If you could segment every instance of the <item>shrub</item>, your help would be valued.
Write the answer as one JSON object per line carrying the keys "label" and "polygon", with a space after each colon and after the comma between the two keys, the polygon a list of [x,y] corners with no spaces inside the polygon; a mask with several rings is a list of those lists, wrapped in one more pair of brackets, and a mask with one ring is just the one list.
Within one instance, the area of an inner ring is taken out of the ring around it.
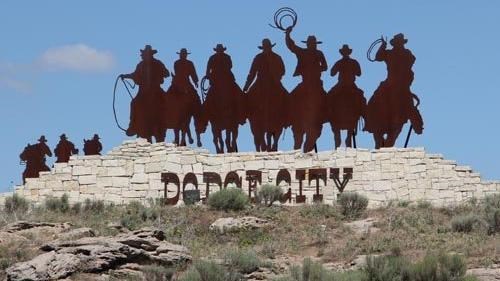
{"label": "shrub", "polygon": [[428,209],[432,207],[432,205],[429,201],[421,200],[417,202],[417,208],[422,209]]}
{"label": "shrub", "polygon": [[5,203],[4,210],[5,212],[10,214],[15,213],[24,213],[28,211],[30,205],[28,200],[23,197],[19,196],[18,194],[14,193],[13,195],[5,198]]}
{"label": "shrub", "polygon": [[158,210],[154,207],[148,207],[144,206],[141,202],[137,201],[133,201],[125,206],[125,212],[122,216],[121,221],[121,225],[127,228],[127,229],[134,230],[140,227],[144,223],[150,221],[155,221],[160,215]]}
{"label": "shrub", "polygon": [[236,211],[244,209],[249,203],[248,196],[243,193],[240,188],[226,188],[221,190],[214,193],[210,194],[208,201],[208,205],[213,208],[219,210],[223,210],[225,211],[232,210]]}
{"label": "shrub", "polygon": [[149,281],[166,281],[171,280],[172,277],[175,272],[174,268],[169,268],[161,266],[155,265],[149,265],[141,267],[141,271],[145,274],[145,279]]}
{"label": "shrub", "polygon": [[281,187],[273,185],[266,184],[266,185],[261,186],[257,194],[256,199],[258,203],[262,203],[267,206],[271,206],[274,202],[279,201],[283,196],[283,191]]}
{"label": "shrub", "polygon": [[474,230],[478,230],[483,229],[485,222],[478,216],[474,214],[470,214],[466,215],[461,215],[454,217],[451,221],[451,226],[453,231],[456,232],[461,232],[468,233],[473,231]]}
{"label": "shrub", "polygon": [[87,198],[84,202],[83,206],[83,210],[86,212],[90,212],[95,214],[99,214],[102,213],[105,209],[105,205],[103,201],[101,200],[91,200]]}
{"label": "shrub", "polygon": [[354,192],[345,192],[340,195],[338,202],[342,213],[346,218],[356,218],[360,216],[366,209],[368,205],[368,198],[364,196]]}
{"label": "shrub", "polygon": [[194,263],[194,265],[179,278],[179,281],[238,281],[242,279],[240,274],[233,272],[228,272],[224,267],[213,262],[209,262],[201,260]]}
{"label": "shrub", "polygon": [[57,212],[65,213],[70,210],[70,207],[67,194],[63,194],[60,198],[56,198],[52,197],[47,198],[44,203],[45,208],[50,211]]}
{"label": "shrub", "polygon": [[334,217],[335,218],[339,217],[337,210],[334,206],[321,203],[315,203],[311,205],[304,205],[301,207],[299,212],[302,217],[307,218],[330,218]]}
{"label": "shrub", "polygon": [[225,262],[231,269],[239,272],[245,274],[253,272],[257,270],[261,266],[261,262],[254,251],[248,250],[232,250],[227,253],[225,257]]}
{"label": "shrub", "polygon": [[484,218],[488,225],[488,231],[491,235],[492,234],[500,232],[500,194],[493,194],[495,195],[486,196],[484,202]]}

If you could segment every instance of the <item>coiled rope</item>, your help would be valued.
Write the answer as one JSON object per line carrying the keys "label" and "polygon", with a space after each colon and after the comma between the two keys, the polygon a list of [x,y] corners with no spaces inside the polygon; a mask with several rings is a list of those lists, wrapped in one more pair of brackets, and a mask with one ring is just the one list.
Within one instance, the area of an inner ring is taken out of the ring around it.
{"label": "coiled rope", "polygon": [[371,56],[371,54],[374,48],[379,44],[385,41],[387,41],[381,38],[375,40],[370,46],[367,52],[367,59],[372,62],[376,61],[376,59],[373,59]]}
{"label": "coiled rope", "polygon": [[286,7],[282,7],[275,12],[274,17],[274,25],[270,24],[268,25],[274,28],[279,29],[283,31],[285,31],[288,27],[284,27],[283,22],[284,18],[289,18],[292,20],[292,24],[289,27],[293,27],[292,28],[296,25],[297,21],[297,14],[292,8]]}
{"label": "coiled rope", "polygon": [[202,95],[202,100],[204,103],[207,97],[208,92],[210,88],[210,86],[208,82],[207,84],[207,80],[209,83],[209,78],[206,76],[204,76],[201,81],[200,83],[200,87]]}
{"label": "coiled rope", "polygon": [[126,132],[126,128],[125,130],[119,123],[116,112],[116,105],[115,107],[116,101],[116,92],[118,81],[121,80],[127,91],[131,99],[133,99],[133,96],[128,86],[130,86],[130,88],[134,89],[136,85],[129,82],[123,79],[119,76],[118,76],[115,81],[113,93],[113,104],[112,102],[113,111],[115,122],[118,128],[125,132]]}

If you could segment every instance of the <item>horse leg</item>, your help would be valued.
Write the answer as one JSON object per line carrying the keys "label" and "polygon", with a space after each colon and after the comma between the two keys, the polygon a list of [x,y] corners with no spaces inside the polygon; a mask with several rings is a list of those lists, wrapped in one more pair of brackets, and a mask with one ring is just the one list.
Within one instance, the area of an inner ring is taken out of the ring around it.
{"label": "horse leg", "polygon": [[271,151],[277,151],[278,149],[278,145],[279,139],[281,135],[281,131],[277,131],[279,132],[276,132],[272,134],[273,138],[273,143],[271,149]]}
{"label": "horse leg", "polygon": [[402,127],[401,125],[401,127],[391,130],[387,135],[387,140],[386,145],[387,147],[391,147],[395,146],[396,141],[401,131]]}
{"label": "horse leg", "polygon": [[180,142],[180,146],[186,146],[186,131],[183,129],[179,129],[179,130],[181,134],[180,139],[181,137]]}
{"label": "horse leg", "polygon": [[237,140],[238,136],[238,126],[237,124],[235,128],[233,128],[232,133],[232,148],[233,152],[238,152]]}
{"label": "horse leg", "polygon": [[179,130],[177,129],[173,129],[174,131],[174,137],[175,135],[174,140],[174,144],[179,145]]}
{"label": "horse leg", "polygon": [[[216,151],[218,154],[223,153],[223,148],[222,136],[222,132],[218,130],[213,126],[212,127],[213,141],[216,148]],[[222,141],[219,141],[220,140]]]}
{"label": "horse leg", "polygon": [[347,135],[345,141],[346,147],[352,147],[352,141],[354,133],[353,130],[347,130]]}
{"label": "horse leg", "polygon": [[303,136],[304,132],[295,128],[292,127],[292,129],[294,140],[294,149],[297,150],[302,148],[303,138]]}
{"label": "horse leg", "polygon": [[226,149],[228,153],[233,152],[233,149],[231,141],[231,131],[228,129],[226,129],[225,132],[225,139]]}
{"label": "horse leg", "polygon": [[256,152],[261,152],[261,136],[259,131],[259,133],[255,132],[253,133],[254,139],[254,143],[256,150]]}
{"label": "horse leg", "polygon": [[333,129],[334,134],[335,148],[336,149],[341,146],[341,130],[339,129]]}
{"label": "horse leg", "polygon": [[382,133],[374,132],[376,133],[373,133],[374,140],[375,144],[375,149],[380,149],[384,144],[384,138]]}

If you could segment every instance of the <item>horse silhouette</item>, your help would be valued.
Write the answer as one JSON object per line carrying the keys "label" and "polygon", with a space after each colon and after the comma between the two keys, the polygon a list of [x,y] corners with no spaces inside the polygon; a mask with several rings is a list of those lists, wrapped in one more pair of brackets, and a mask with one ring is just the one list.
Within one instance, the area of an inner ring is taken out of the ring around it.
{"label": "horse silhouette", "polygon": [[[26,167],[22,174],[23,183],[26,183],[26,178],[38,178],[41,171],[50,171],[50,168],[46,164],[46,155],[50,157],[53,155],[50,149],[43,140],[39,143],[31,145],[29,143],[24,149],[20,155],[20,160],[26,163]],[[44,140],[43,135],[42,138]]]}
{"label": "horse silhouette", "polygon": [[[387,78],[379,86],[375,91],[368,103],[365,130],[373,133],[375,142],[375,148],[394,146],[403,126],[407,121],[411,121],[412,129],[418,134],[423,133],[423,120],[417,107],[420,101],[416,95],[410,91],[410,87],[414,78],[414,74],[411,68],[416,60],[411,51],[403,46],[408,42],[401,33],[394,36],[389,43],[394,47],[390,50],[386,50],[387,44],[385,40],[379,39],[382,43],[376,55],[375,60],[385,62],[387,66]],[[415,99],[417,103],[414,104]]]}
{"label": "horse silhouette", "polygon": [[289,100],[289,106],[288,117],[291,124],[294,137],[294,149],[301,149],[304,142],[303,151],[307,152],[311,151],[315,148],[316,140],[321,136],[322,126],[326,119],[326,96],[321,78],[321,73],[327,70],[327,64],[323,53],[317,49],[317,45],[322,43],[317,41],[315,36],[309,36],[306,41],[301,41],[307,44],[307,48],[301,48],[296,45],[290,36],[293,27],[286,28],[286,37],[285,37],[287,48],[297,56],[298,63],[293,76],[302,76],[302,81],[291,93]]}
{"label": "horse silhouette", "polygon": [[[216,53],[211,56],[207,64],[206,78],[210,81],[210,87],[207,94],[207,98],[202,106],[200,120],[196,122],[197,129],[196,130],[198,134],[206,130],[206,126],[210,123],[213,135],[213,140],[217,153],[225,153],[224,144],[227,152],[238,152],[237,144],[238,128],[240,124],[244,124],[246,117],[246,113],[244,107],[246,100],[242,90],[236,83],[231,69],[232,65],[231,57],[223,52],[227,49],[221,44],[218,44],[214,50]],[[221,136],[224,130],[226,134],[225,139]]]}
{"label": "horse silhouette", "polygon": [[334,134],[335,148],[338,148],[341,144],[341,131],[346,129],[347,133],[345,141],[346,147],[352,147],[353,143],[352,141],[355,137],[358,121],[366,116],[366,100],[363,95],[363,91],[356,86],[355,81],[356,77],[361,75],[361,69],[359,63],[355,60],[349,57],[352,52],[348,45],[344,45],[339,51],[343,57],[335,63],[331,70],[331,76],[336,76],[338,73],[338,83],[332,87],[327,96],[328,106],[328,119],[331,125],[332,130]]}
{"label": "horse silhouette", "polygon": [[285,69],[283,61],[280,56],[272,51],[273,43],[272,45],[269,39],[264,39],[259,47],[263,51],[254,58],[244,89],[247,93],[248,97],[247,110],[251,130],[254,137],[254,143],[257,151],[277,151],[278,147],[278,141],[287,122],[286,117],[286,100],[288,93],[281,83],[281,78],[285,73]]}

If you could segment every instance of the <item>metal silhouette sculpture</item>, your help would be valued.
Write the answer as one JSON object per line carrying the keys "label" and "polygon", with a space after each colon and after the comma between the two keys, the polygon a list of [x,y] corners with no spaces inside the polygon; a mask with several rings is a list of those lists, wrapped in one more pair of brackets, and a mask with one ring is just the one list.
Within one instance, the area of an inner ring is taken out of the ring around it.
{"label": "metal silhouette sculpture", "polygon": [[20,155],[21,163],[27,165],[22,175],[23,180],[23,184],[26,183],[26,178],[39,178],[39,172],[46,171],[50,171],[50,168],[46,164],[46,156],[52,157],[52,153],[50,149],[46,143],[47,141],[44,135],[43,135],[38,139],[39,143],[31,145],[29,144],[26,146]]}
{"label": "metal silhouette sculpture", "polygon": [[151,143],[153,135],[157,142],[163,142],[165,138],[165,128],[161,122],[162,118],[163,96],[164,92],[161,86],[166,78],[169,76],[169,72],[162,62],[153,57],[157,52],[150,45],[146,45],[144,49],[140,50],[142,61],[136,67],[135,72],[128,74],[121,74],[118,78],[125,79],[132,79],[135,84],[139,85],[139,89],[137,94],[133,99],[131,103],[131,110],[129,127],[126,131],[127,136],[132,136],[136,135],[140,137],[148,139]]}
{"label": "metal silhouette sculpture", "polygon": [[76,149],[73,143],[67,139],[66,135],[62,134],[60,137],[60,141],[59,142],[54,150],[54,153],[57,158],[56,163],[66,163],[68,162],[71,155],[79,154],[78,153],[78,149]]}
{"label": "metal silhouette sculpture", "polygon": [[262,50],[254,59],[243,90],[247,92],[248,98],[247,109],[251,130],[254,137],[254,143],[257,151],[277,151],[278,147],[278,140],[282,133],[283,129],[287,124],[287,109],[286,105],[288,93],[286,89],[282,86],[281,80],[285,73],[285,67],[282,58],[271,50],[275,44],[272,44],[270,40],[266,38],[258,48]]}
{"label": "metal silhouette sculpture", "polygon": [[[423,120],[417,108],[419,101],[417,96],[411,92],[410,87],[414,78],[412,67],[415,61],[415,58],[411,51],[405,48],[407,41],[402,33],[398,33],[389,41],[393,48],[387,51],[387,41],[382,38],[373,43],[369,50],[370,51],[376,43],[380,42],[381,44],[375,56],[375,61],[382,61],[386,63],[388,75],[386,80],[381,83],[368,102],[366,118],[365,130],[374,134],[375,148],[394,146],[404,124],[409,120],[411,123],[410,134],[412,129],[418,134],[423,133]],[[417,105],[413,104],[415,99],[417,101]],[[409,141],[407,137],[405,147]]]}
{"label": "metal silhouette sculpture", "polygon": [[[187,59],[188,53],[187,49],[183,48],[178,52],[179,58],[174,64],[174,68],[175,74],[172,74],[172,81],[171,85],[163,97],[161,113],[162,117],[163,125],[165,129],[169,128],[174,129],[175,138],[174,143],[182,146],[186,146],[186,133],[191,144],[193,143],[190,128],[190,122],[192,118],[199,119],[201,112],[201,103],[195,87],[198,88],[198,77],[193,62]],[[197,134],[197,145],[201,146],[200,134]]]}
{"label": "metal silhouette sculpture", "polygon": [[[226,49],[222,44],[218,44],[213,50],[216,52],[208,60],[205,78],[211,83],[202,108],[202,118],[197,123],[197,134],[205,130],[208,122],[210,122],[213,135],[213,140],[217,153],[232,152],[238,152],[237,144],[238,130],[239,125],[245,123],[246,117],[246,113],[244,109],[245,97],[242,91],[236,82],[232,70],[232,61],[230,56],[225,53]],[[224,130],[226,134],[225,139],[221,136]],[[226,147],[224,150],[224,143]]]}
{"label": "metal silhouette sculpture", "polygon": [[336,76],[338,73],[338,81],[336,85],[332,87],[328,94],[328,119],[331,125],[334,134],[335,148],[338,148],[341,144],[341,130],[347,130],[347,135],[345,141],[345,147],[356,147],[355,137],[357,132],[357,125],[360,118],[365,118],[366,110],[366,100],[363,95],[363,91],[357,87],[355,81],[357,77],[361,76],[361,69],[359,64],[355,59],[349,58],[352,51],[345,43],[339,51],[342,56],[340,60],[335,63],[331,70],[331,76]]}
{"label": "metal silhouette sculpture", "polygon": [[327,64],[323,53],[317,49],[317,45],[323,42],[317,41],[316,37],[312,35],[308,36],[307,41],[301,41],[307,44],[307,48],[301,48],[297,46],[290,35],[294,27],[291,26],[286,28],[285,32],[286,36],[285,38],[288,49],[296,55],[298,63],[293,76],[302,76],[302,81],[291,93],[289,107],[289,116],[294,138],[294,149],[298,149],[303,148],[304,153],[315,149],[316,140],[321,136],[322,125],[325,121],[326,101],[326,96],[321,78],[321,73],[327,70]]}
{"label": "metal silhouette sculpture", "polygon": [[84,146],[83,150],[85,155],[101,155],[100,153],[102,150],[102,145],[100,141],[99,140],[100,138],[98,134],[94,134],[93,138],[89,140],[84,139]]}

